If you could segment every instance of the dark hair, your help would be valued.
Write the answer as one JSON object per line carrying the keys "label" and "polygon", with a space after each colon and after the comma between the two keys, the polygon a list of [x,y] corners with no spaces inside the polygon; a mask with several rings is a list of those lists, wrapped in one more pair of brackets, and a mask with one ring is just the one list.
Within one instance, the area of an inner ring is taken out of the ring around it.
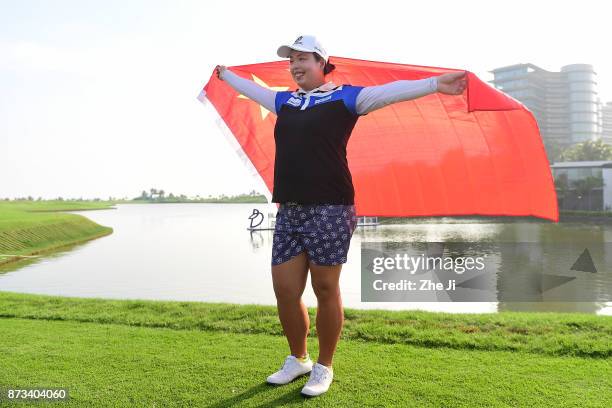
{"label": "dark hair", "polygon": [[[326,75],[333,71],[335,69],[335,65],[330,62],[329,57],[328,60],[325,65],[323,71],[324,75]],[[313,53],[316,60],[318,62],[324,59],[317,53]]]}

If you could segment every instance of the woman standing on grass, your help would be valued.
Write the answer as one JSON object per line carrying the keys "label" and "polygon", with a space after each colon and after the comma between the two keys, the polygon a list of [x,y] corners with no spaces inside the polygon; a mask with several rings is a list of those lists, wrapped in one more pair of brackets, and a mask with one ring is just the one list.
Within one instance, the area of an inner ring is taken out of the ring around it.
{"label": "woman standing on grass", "polygon": [[[307,396],[320,395],[328,390],[333,378],[332,362],[344,320],[339,283],[339,277],[342,266],[346,262],[350,241],[357,224],[354,202],[354,190],[346,156],[346,146],[358,117],[392,103],[413,99],[436,92],[457,95],[465,90],[465,72],[450,73],[418,80],[399,80],[376,86],[337,85],[330,81],[325,83],[325,76],[335,68],[321,44],[313,35],[299,36],[291,45],[281,45],[277,51],[278,56],[289,59],[290,72],[299,88],[294,91],[274,91],[237,75],[221,64],[216,67],[217,75],[240,93],[255,101],[277,115],[274,133],[276,151],[272,202],[279,203],[273,239],[272,256],[272,275],[279,316],[291,353],[285,359],[281,369],[267,377],[269,384],[285,384],[310,371],[310,378],[300,392]],[[317,361],[314,365],[307,351],[307,337],[310,325],[307,309],[301,299],[310,269],[313,290],[317,298],[316,330],[319,342],[319,353]]]}

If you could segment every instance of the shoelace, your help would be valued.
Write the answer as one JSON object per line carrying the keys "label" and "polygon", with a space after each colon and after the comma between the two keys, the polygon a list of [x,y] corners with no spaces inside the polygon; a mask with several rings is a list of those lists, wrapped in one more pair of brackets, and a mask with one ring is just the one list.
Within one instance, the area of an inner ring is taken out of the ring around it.
{"label": "shoelace", "polygon": [[281,370],[284,369],[285,365],[288,363],[291,358],[291,356],[287,356],[285,360],[281,366]]}
{"label": "shoelace", "polygon": [[328,372],[322,368],[320,368],[317,365],[313,371],[313,379],[317,382],[321,382],[328,376]]}
{"label": "shoelace", "polygon": [[290,359],[290,356],[287,356],[280,369],[283,370],[284,370],[285,367],[288,363]]}

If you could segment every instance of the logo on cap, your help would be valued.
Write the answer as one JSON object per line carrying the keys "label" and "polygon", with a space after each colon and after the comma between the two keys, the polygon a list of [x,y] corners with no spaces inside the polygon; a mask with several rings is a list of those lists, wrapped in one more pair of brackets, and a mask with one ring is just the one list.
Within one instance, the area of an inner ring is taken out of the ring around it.
{"label": "logo on cap", "polygon": [[294,44],[302,44],[301,39],[302,41],[303,36],[300,36],[295,40]]}

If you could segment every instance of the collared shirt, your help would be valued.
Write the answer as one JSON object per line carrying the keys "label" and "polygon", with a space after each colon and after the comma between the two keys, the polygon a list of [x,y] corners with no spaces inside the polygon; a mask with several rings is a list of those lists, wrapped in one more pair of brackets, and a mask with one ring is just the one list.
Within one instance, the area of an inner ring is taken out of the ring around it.
{"label": "collared shirt", "polygon": [[328,81],[328,82],[320,86],[309,91],[302,90],[304,89],[300,87],[295,91],[298,95],[304,95],[308,93],[324,92],[329,91],[337,87],[338,86],[331,81]]}
{"label": "collared shirt", "polygon": [[276,93],[275,102],[275,107],[274,111],[278,114],[282,104],[286,103],[303,111],[318,104],[331,102],[339,99],[343,100],[350,105],[349,108],[356,114],[354,105],[357,92],[364,87],[355,87],[345,84],[339,86],[330,81],[322,85],[309,91],[306,91],[300,87],[293,91],[280,91]]}
{"label": "collared shirt", "polygon": [[272,201],[277,203],[294,202],[306,204],[354,204],[354,189],[346,155],[346,147],[352,130],[359,116],[355,110],[355,99],[363,87],[344,84],[338,86],[331,81],[307,92],[300,88],[295,91],[281,91],[276,93],[275,108],[277,115],[274,131],[275,146],[274,181]]}

